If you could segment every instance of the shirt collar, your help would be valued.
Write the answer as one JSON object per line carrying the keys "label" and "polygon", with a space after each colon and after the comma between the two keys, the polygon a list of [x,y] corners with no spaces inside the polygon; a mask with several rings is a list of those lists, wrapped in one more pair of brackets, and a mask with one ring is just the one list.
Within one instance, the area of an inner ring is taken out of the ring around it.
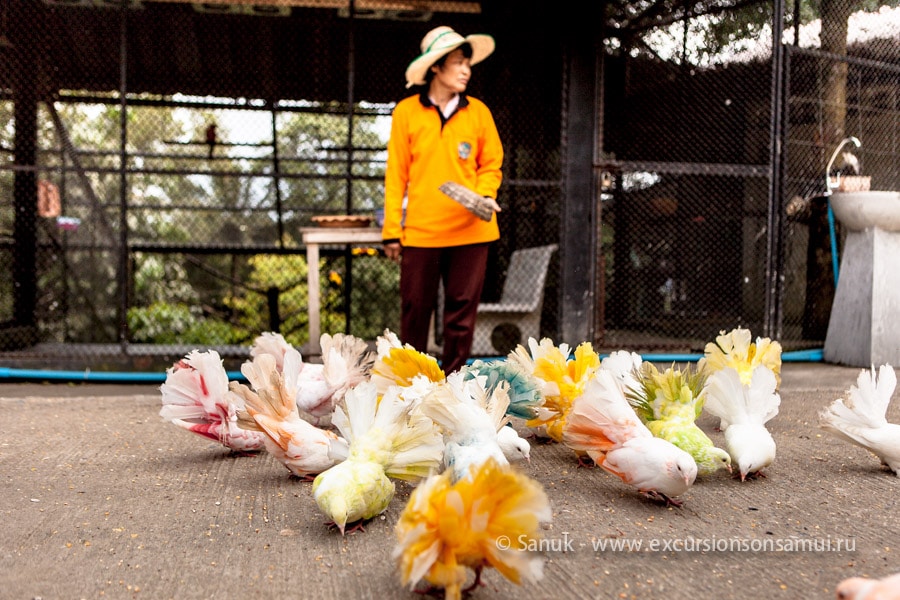
{"label": "shirt collar", "polygon": [[[440,112],[438,108],[431,101],[428,95],[428,91],[426,86],[419,94],[419,100],[422,106],[426,108],[435,107]],[[457,94],[458,102],[455,108],[457,110],[467,106],[469,102],[465,93],[461,93]],[[452,102],[448,104],[448,108],[451,106]],[[451,114],[455,111],[450,111]]]}

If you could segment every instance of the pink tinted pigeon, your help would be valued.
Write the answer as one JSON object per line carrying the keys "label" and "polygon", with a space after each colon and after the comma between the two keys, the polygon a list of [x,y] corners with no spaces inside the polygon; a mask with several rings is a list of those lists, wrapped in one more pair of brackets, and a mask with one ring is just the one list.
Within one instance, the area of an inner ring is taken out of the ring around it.
{"label": "pink tinted pigeon", "polygon": [[219,354],[215,350],[204,351],[194,350],[167,370],[166,380],[160,387],[162,398],[161,417],[186,430],[219,443],[235,452],[252,452],[262,450],[264,446],[264,437],[260,432],[241,429],[237,424],[237,413],[244,408],[242,400],[230,394],[228,377]]}
{"label": "pink tinted pigeon", "polygon": [[288,386],[294,390],[297,405],[302,417],[317,426],[328,426],[336,404],[340,402],[349,389],[364,381],[368,380],[376,357],[375,352],[370,350],[366,341],[348,334],[323,334],[320,338],[322,353],[322,363],[304,362],[299,352],[278,333],[265,332],[255,339],[250,355],[254,358],[262,354],[269,354],[274,357],[277,370],[283,372]]}
{"label": "pink tinted pigeon", "polygon": [[900,600],[900,572],[880,579],[873,579],[861,577],[851,577],[840,582],[836,589],[836,600]]}
{"label": "pink tinted pigeon", "polygon": [[674,499],[689,489],[697,476],[697,466],[691,455],[665,440],[654,436],[638,417],[626,398],[620,380],[613,371],[600,368],[585,386],[583,393],[575,399],[563,431],[563,443],[574,450],[586,452],[597,465],[648,496],[662,499],[668,504],[679,506],[680,502]]}
{"label": "pink tinted pigeon", "polygon": [[[349,446],[345,440],[331,431],[318,428],[301,418],[294,397],[294,391],[286,382],[284,375],[277,370],[275,359],[271,354],[260,354],[251,361],[244,364],[241,370],[253,387],[236,382],[231,383],[231,391],[243,401],[247,409],[239,414],[239,424],[246,429],[262,432],[266,449],[293,474],[302,478],[311,478],[347,458]],[[285,355],[285,371],[290,371],[291,353]]]}

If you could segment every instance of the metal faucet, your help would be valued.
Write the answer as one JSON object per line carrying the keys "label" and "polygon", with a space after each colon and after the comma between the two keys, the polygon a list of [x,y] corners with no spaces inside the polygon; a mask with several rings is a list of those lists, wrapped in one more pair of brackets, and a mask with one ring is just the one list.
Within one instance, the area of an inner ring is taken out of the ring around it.
{"label": "metal faucet", "polygon": [[853,143],[857,148],[861,147],[861,142],[856,136],[850,136],[843,139],[834,151],[826,167],[826,188],[825,195],[828,196],[832,194],[834,189],[840,188],[840,174],[836,175],[834,179],[831,178],[831,169],[841,149],[848,143]]}

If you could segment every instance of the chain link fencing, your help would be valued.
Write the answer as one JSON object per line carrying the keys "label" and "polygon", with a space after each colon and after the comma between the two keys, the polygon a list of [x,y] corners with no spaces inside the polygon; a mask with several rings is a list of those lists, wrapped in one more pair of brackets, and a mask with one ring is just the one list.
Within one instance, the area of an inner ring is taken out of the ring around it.
{"label": "chain link fencing", "polygon": [[[84,361],[97,367],[125,355],[134,368],[159,368],[198,346],[242,359],[256,334],[277,330],[298,347],[310,343],[309,285],[303,234],[322,215],[368,216],[377,229],[391,108],[405,94],[403,73],[423,34],[440,23],[464,33],[491,32],[499,42],[494,56],[475,67],[469,92],[491,106],[505,149],[500,241],[493,246],[483,303],[499,303],[515,250],[557,244],[564,209],[565,35],[547,35],[546,15],[531,14],[515,27],[506,8],[474,2],[434,3],[435,10],[349,10],[320,3],[207,3],[94,0],[9,0],[0,18],[0,249],[0,339],[5,362],[37,358],[47,364]],[[821,347],[833,290],[828,233],[821,228],[826,159],[840,138],[855,134],[864,144],[855,152],[863,171],[879,189],[897,189],[897,40],[850,18],[846,55],[822,51],[813,15],[785,14],[784,95],[776,103],[770,2],[736,9],[690,13],[677,5],[665,17],[627,23],[610,14],[596,58],[602,62],[600,128],[594,163],[600,225],[597,255],[595,348],[697,352],[721,330],[742,326],[780,338],[788,350]],[[321,332],[345,331],[372,341],[386,329],[399,330],[398,268],[382,256],[379,243],[324,245],[319,262]],[[558,337],[560,249],[548,262],[540,310],[541,336]],[[475,342],[501,355],[525,339],[513,320]],[[828,94],[836,65],[846,73],[846,99]],[[750,27],[751,36],[722,37],[723,22]],[[773,111],[784,107],[783,127],[773,131]],[[784,145],[782,161],[773,163],[773,138]],[[564,32],[566,14],[554,14]]]}

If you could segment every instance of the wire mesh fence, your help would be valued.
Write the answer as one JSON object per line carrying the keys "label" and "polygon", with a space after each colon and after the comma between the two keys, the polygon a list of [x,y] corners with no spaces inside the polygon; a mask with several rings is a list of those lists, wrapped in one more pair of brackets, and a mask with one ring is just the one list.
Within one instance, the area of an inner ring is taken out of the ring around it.
{"label": "wire mesh fence", "polygon": [[702,39],[719,22],[714,17],[684,15],[664,25],[651,27],[640,36],[608,44],[604,68],[606,121],[601,169],[603,220],[609,234],[603,238],[607,294],[605,338],[610,346],[627,345],[632,338],[659,349],[699,351],[721,331],[741,325],[759,333],[765,331],[766,266],[766,229],[770,188],[771,46],[751,49],[724,48],[714,55]]}
{"label": "wire mesh fence", "polygon": [[[3,7],[10,61],[4,64],[2,110],[4,166],[0,175],[3,246],[0,259],[14,275],[3,282],[3,349],[29,353],[177,353],[196,345],[243,351],[261,331],[277,330],[298,347],[309,343],[311,310],[304,233],[318,216],[358,215],[375,221],[383,199],[383,178],[391,109],[405,95],[403,73],[424,32],[437,25],[410,12],[381,11],[377,14],[286,5],[272,9],[235,3],[123,2],[108,3],[16,0]],[[493,247],[487,299],[498,294],[511,251],[556,238],[553,223],[539,216],[558,211],[558,166],[542,167],[546,155],[558,157],[558,136],[537,143],[519,117],[542,114],[534,129],[558,132],[559,97],[550,101],[550,118],[534,107],[514,115],[497,110],[510,158],[502,197],[504,241]],[[372,341],[386,329],[399,330],[398,267],[381,256],[380,244],[331,244],[321,247],[320,322],[322,332],[345,331]],[[458,2],[457,11],[436,16],[461,31],[478,31],[484,15]],[[478,70],[469,91],[480,98],[491,80],[508,76],[508,65]],[[28,77],[37,68],[51,73],[43,82]],[[35,205],[36,190],[45,190],[43,205]],[[536,89],[533,76],[520,84]],[[494,96],[516,90],[513,84]]]}
{"label": "wire mesh fence", "polygon": [[[896,37],[868,37],[849,46],[847,55],[838,55],[813,48],[792,47],[789,58],[790,93],[788,97],[786,130],[785,192],[787,220],[785,282],[787,297],[797,300],[786,305],[786,326],[793,328],[792,335],[811,340],[825,340],[846,236],[845,228],[829,214],[828,194],[843,188],[850,182],[874,190],[897,190],[900,180],[898,168],[900,133],[898,86],[900,81]],[[841,79],[846,96],[836,99],[827,92],[837,74]],[[861,144],[848,143],[852,139]]]}
{"label": "wire mesh fence", "polygon": [[[498,40],[496,55],[476,67],[468,91],[491,106],[505,149],[500,241],[493,245],[483,303],[499,303],[515,250],[559,243],[564,211],[566,25],[567,14],[536,11],[514,28],[504,7],[474,2],[436,3],[433,11],[353,11],[312,3],[212,3],[73,0],[9,0],[0,17],[0,257],[0,342],[4,356],[109,353],[178,353],[195,346],[244,349],[263,330],[278,330],[300,347],[310,342],[308,267],[303,233],[318,215],[359,215],[378,220],[391,109],[406,93],[402,75],[426,30],[443,23],[463,32],[490,31]],[[895,19],[893,10],[881,6],[876,27],[849,1],[841,5],[846,49],[830,42],[828,24],[811,4],[779,21],[765,2],[724,9],[715,3],[656,5],[630,13],[610,7],[596,55],[602,88],[594,162],[599,233],[596,275],[595,346],[602,351],[626,347],[641,351],[698,351],[721,330],[742,326],[779,338],[788,350],[822,346],[834,291],[832,239],[824,214],[826,162],[839,141],[852,134],[863,142],[853,153],[875,189],[898,189],[897,40],[882,23]],[[378,243],[324,245],[319,259],[321,331],[345,331],[367,339],[399,326],[398,268],[382,256]],[[560,266],[574,250],[562,248],[550,258],[543,286],[540,335],[559,336]],[[475,344],[499,355],[524,338],[513,319]],[[772,29],[785,29],[784,64],[773,59]],[[772,128],[781,106],[784,127]]]}
{"label": "wire mesh fence", "polygon": [[[797,3],[779,20],[770,2],[693,16],[689,6],[672,12],[638,36],[619,35],[607,41],[604,77],[606,119],[600,163],[605,234],[603,239],[606,288],[605,343],[612,348],[636,339],[650,346],[700,350],[718,331],[739,325],[777,337],[789,350],[821,347],[826,338],[843,235],[840,227],[829,233],[825,181],[828,158],[847,135],[863,140],[861,148],[851,148],[854,173],[840,160],[832,171],[870,176],[873,189],[897,190],[897,11],[889,6],[871,7],[868,13],[850,1],[827,5]],[[774,56],[772,26],[783,32],[784,63]],[[750,35],[733,35],[742,26]]]}

